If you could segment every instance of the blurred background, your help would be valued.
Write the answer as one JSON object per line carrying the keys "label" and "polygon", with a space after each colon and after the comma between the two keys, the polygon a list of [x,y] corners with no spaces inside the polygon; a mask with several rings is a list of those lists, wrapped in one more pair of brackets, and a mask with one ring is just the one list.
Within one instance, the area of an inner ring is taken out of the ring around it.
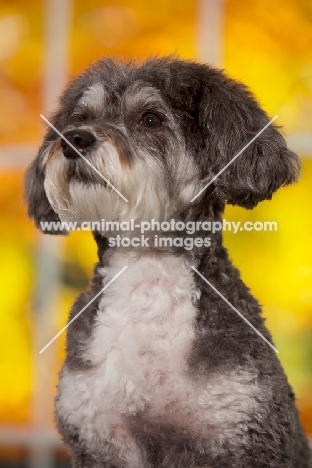
{"label": "blurred background", "polygon": [[253,232],[225,233],[225,241],[234,262],[241,271],[243,279],[261,303],[282,362],[297,396],[302,422],[307,433],[312,437],[312,250],[311,245],[312,213],[312,0],[189,0],[159,0],[152,2],[141,0],[23,0],[1,1],[0,5],[0,260],[0,467],[48,468],[69,466],[68,457],[54,429],[53,404],[58,372],[64,355],[65,333],[40,356],[37,352],[65,325],[69,308],[76,295],[87,285],[97,254],[89,233],[75,233],[66,238],[40,235],[27,218],[23,197],[23,178],[26,167],[35,155],[44,131],[40,113],[47,115],[55,108],[58,94],[68,79],[101,56],[115,56],[125,59],[143,59],[151,55],[178,54],[182,57],[210,63],[225,69],[229,75],[248,84],[270,116],[279,115],[277,123],[282,126],[290,147],[302,158],[302,173],[300,182],[294,186],[280,190],[272,201],[263,203],[252,212],[237,208],[226,208],[225,219],[236,221],[278,221],[277,232]]}

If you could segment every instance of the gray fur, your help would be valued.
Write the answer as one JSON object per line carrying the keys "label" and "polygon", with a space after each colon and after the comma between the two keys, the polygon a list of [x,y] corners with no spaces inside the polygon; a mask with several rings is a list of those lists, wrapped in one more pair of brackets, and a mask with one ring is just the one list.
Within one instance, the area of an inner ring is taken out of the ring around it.
{"label": "gray fur", "polygon": [[[185,221],[221,220],[225,202],[253,209],[261,200],[270,199],[278,188],[296,181],[299,173],[299,160],[288,148],[276,126],[272,125],[193,203],[188,202],[269,120],[246,87],[226,77],[222,72],[211,67],[170,57],[150,59],[141,65],[102,59],[71,82],[61,99],[59,110],[52,118],[52,123],[63,133],[74,127],[88,129],[97,137],[98,146],[89,151],[88,158],[105,169],[105,161],[98,161],[108,139],[115,148],[120,158],[118,171],[128,174],[127,184],[132,184],[132,167],[145,168],[157,197],[151,198],[150,219],[158,208],[158,219],[174,218]],[[307,441],[300,425],[293,392],[276,355],[196,274],[194,280],[200,296],[196,306],[192,345],[188,352],[186,377],[196,391],[201,385],[232,374],[243,375],[254,376],[252,384],[245,386],[246,398],[257,403],[257,410],[245,413],[229,403],[227,410],[229,418],[223,426],[215,422],[216,414],[197,429],[168,420],[165,413],[152,418],[147,410],[123,415],[122,430],[131,448],[141,456],[140,468],[184,468],[188,467],[225,468],[310,468],[312,464]],[[214,233],[211,248],[195,247],[190,253],[180,248],[170,252],[174,258],[181,257],[194,266],[272,343],[272,338],[265,326],[260,307],[240,278],[239,272],[232,264],[222,243],[222,233]],[[28,170],[26,178],[26,192],[29,214],[40,228],[40,221],[64,218],[65,211],[56,212],[51,206],[44,185],[47,168],[46,154],[57,151],[57,161],[63,168],[64,180],[59,189],[65,193],[74,178],[84,184],[86,189],[101,182],[96,174],[81,161],[69,162],[62,159],[59,136],[49,128],[37,157]],[[129,454],[112,435],[100,442],[94,437],[90,443],[82,436],[86,428],[73,424],[62,408],[61,384],[57,400],[57,424],[62,437],[71,450],[75,468],[128,468],[136,466],[126,461]],[[98,298],[68,329],[66,358],[60,380],[72,376],[88,376],[97,369],[88,354],[102,298]],[[91,288],[78,298],[71,311],[69,321],[103,288],[102,273],[116,255],[116,249],[109,248],[105,234],[96,232],[94,236],[98,246],[99,262],[95,267]],[[154,112],[163,119],[162,128],[150,130],[139,127],[143,112]],[[226,393],[226,388],[220,388],[220,396],[212,395],[217,405]],[[104,91],[99,92],[99,101],[94,105],[94,90],[102,86]],[[146,215],[143,209],[136,214],[139,221]],[[257,393],[248,395],[248,388],[258,388]],[[112,193],[103,185],[103,194]]]}

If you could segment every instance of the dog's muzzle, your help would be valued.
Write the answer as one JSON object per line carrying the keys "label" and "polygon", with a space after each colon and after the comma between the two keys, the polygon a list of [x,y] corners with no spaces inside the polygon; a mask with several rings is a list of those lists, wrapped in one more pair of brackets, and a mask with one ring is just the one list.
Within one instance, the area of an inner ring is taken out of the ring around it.
{"label": "dog's muzzle", "polygon": [[[64,132],[64,136],[80,153],[84,154],[84,150],[88,149],[94,144],[96,140],[93,134],[85,130],[81,130],[77,129],[78,130],[71,130],[65,133]],[[62,138],[61,143],[63,154],[67,159],[76,159],[80,157],[77,151],[76,151]]]}

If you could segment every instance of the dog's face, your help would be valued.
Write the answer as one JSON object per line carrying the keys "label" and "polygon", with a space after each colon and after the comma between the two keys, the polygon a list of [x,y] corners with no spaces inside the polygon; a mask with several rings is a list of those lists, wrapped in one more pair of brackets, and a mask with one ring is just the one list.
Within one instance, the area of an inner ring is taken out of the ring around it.
{"label": "dog's face", "polygon": [[[138,221],[154,219],[166,220],[209,203],[209,195],[206,191],[191,204],[190,201],[233,157],[248,142],[268,123],[269,119],[244,86],[229,79],[220,72],[207,66],[170,58],[149,60],[141,66],[101,60],[73,81],[62,96],[59,110],[51,120],[54,126],[81,152],[85,159],[80,156],[53,130],[49,129],[37,158],[27,171],[26,191],[29,207],[29,215],[35,219],[37,225],[44,220],[81,221],[111,220],[121,221],[133,218]],[[279,187],[293,182],[299,173],[297,157],[287,149],[283,138],[274,127],[270,125],[249,148],[216,179],[213,186],[214,194],[220,201],[252,208],[261,200],[271,198],[273,192]],[[128,201],[127,203],[104,179],[110,182]]]}

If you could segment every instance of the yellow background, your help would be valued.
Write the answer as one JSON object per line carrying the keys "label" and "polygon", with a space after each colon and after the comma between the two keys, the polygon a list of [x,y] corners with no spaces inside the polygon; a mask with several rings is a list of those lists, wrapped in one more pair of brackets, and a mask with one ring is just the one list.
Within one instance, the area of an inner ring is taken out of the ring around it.
{"label": "yellow background", "polygon": [[[273,220],[278,222],[278,232],[253,232],[225,233],[225,241],[234,262],[242,272],[243,279],[261,303],[282,362],[297,395],[302,421],[307,432],[312,436],[312,255],[311,243],[312,223],[311,209],[312,201],[312,4],[309,0],[229,0],[221,3],[220,64],[229,75],[247,84],[270,115],[280,115],[277,121],[290,141],[302,141],[310,137],[310,146],[300,151],[302,162],[302,175],[298,184],[278,192],[270,202],[265,202],[252,211],[228,207],[224,218],[236,221],[258,221]],[[41,326],[37,319],[35,300],[38,283],[38,254],[42,238],[27,219],[23,196],[23,175],[30,156],[16,158],[17,152],[38,147],[43,134],[43,124],[39,116],[44,109],[47,12],[48,2],[29,0],[25,1],[1,1],[0,6],[0,189],[0,322],[0,420],[0,452],[4,458],[26,458],[23,451],[3,450],[10,445],[1,434],[9,429],[14,432],[20,428],[31,430],[34,426],[34,386],[38,356],[35,341]],[[184,58],[199,59],[199,45],[204,1],[95,1],[71,1],[68,42],[63,46],[68,49],[67,79],[101,56],[116,56],[127,59],[176,53]],[[87,285],[97,254],[89,234],[76,233],[59,242],[60,275],[57,288],[59,305],[52,312],[51,338],[65,324],[70,305],[80,290]],[[64,333],[41,357],[40,368],[50,375],[50,388],[46,388],[47,427],[53,427],[52,399],[57,379],[57,373],[64,355]],[[49,104],[52,110],[55,106],[54,102]]]}

